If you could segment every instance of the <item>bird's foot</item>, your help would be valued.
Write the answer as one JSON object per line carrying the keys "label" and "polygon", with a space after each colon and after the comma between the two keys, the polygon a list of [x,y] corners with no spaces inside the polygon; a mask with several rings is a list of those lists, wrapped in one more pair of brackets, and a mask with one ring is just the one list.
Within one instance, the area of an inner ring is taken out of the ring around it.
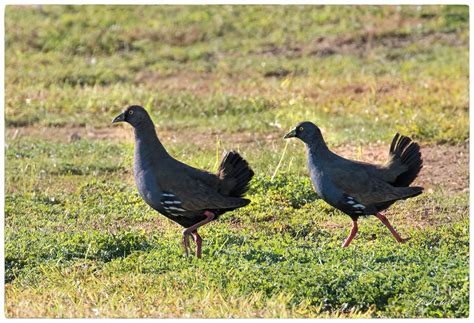
{"label": "bird's foot", "polygon": [[349,247],[350,243],[351,243],[352,239],[347,238],[341,246],[342,248],[346,248]]}
{"label": "bird's foot", "polygon": [[388,219],[381,213],[377,213],[375,216],[387,227],[393,236],[399,243],[403,243],[407,242],[410,238],[403,239],[393,227],[390,223]]}
{"label": "bird's foot", "polygon": [[409,241],[410,239],[411,241],[411,237],[407,237],[409,238],[403,238],[397,239],[398,242],[403,244]]}
{"label": "bird's foot", "polygon": [[198,233],[196,229],[195,231],[192,232],[194,239],[194,240],[196,244],[196,256],[197,258],[201,258],[202,250],[202,239]]}
{"label": "bird's foot", "polygon": [[344,248],[348,247],[355,236],[357,234],[358,230],[357,220],[353,220],[352,228],[350,233],[348,237],[346,239],[342,246]]}
{"label": "bird's foot", "polygon": [[190,250],[190,239],[191,233],[189,230],[185,229],[182,233],[183,245],[185,251],[185,255],[188,256],[189,256]]}
{"label": "bird's foot", "polygon": [[190,252],[190,244],[189,239],[192,234],[197,247],[196,250],[196,255],[199,259],[201,257],[202,243],[202,239],[197,232],[197,229],[203,225],[211,221],[215,218],[215,214],[209,211],[204,211],[204,215],[206,218],[190,227],[186,228],[183,232],[183,245],[185,249],[186,256],[188,256]]}

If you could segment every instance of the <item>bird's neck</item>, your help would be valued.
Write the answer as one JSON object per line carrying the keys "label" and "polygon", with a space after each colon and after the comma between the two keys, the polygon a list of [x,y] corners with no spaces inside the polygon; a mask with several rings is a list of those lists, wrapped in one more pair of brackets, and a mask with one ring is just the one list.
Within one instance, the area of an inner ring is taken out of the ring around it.
{"label": "bird's neck", "polygon": [[306,148],[307,150],[308,156],[316,166],[317,165],[324,163],[324,161],[328,158],[331,153],[324,141],[318,141],[320,142],[306,144]]}
{"label": "bird's neck", "polygon": [[308,143],[306,143],[306,147],[308,150],[309,151],[315,154],[328,154],[326,153],[330,151],[329,150],[324,140],[320,139],[320,140],[314,142]]}
{"label": "bird's neck", "polygon": [[169,155],[162,144],[158,138],[153,122],[148,123],[143,123],[139,125],[134,128],[135,140],[135,151],[136,155],[142,156],[147,156],[151,154],[158,157],[168,157]]}

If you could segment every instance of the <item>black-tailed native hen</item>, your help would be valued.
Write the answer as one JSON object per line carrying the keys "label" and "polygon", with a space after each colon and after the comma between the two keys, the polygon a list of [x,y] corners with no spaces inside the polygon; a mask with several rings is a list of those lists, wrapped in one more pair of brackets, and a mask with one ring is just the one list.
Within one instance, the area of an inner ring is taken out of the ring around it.
{"label": "black-tailed native hen", "polygon": [[185,228],[182,236],[184,248],[187,256],[190,249],[190,236],[192,235],[196,243],[196,256],[201,258],[202,248],[202,239],[197,231],[199,227],[216,219],[225,212],[231,211],[249,204],[250,200],[242,197],[248,189],[250,181],[254,173],[245,160],[235,151],[227,152],[223,158],[216,174],[194,168],[175,159],[166,151],[157,136],[154,125],[149,115],[142,106],[131,106],[115,118],[112,122],[126,122],[133,126],[135,136],[134,159],[134,179],[140,195],[148,205],[157,211]]}
{"label": "black-tailed native hen", "polygon": [[423,187],[409,187],[419,173],[423,165],[419,145],[408,138],[397,133],[393,139],[390,147],[388,160],[385,165],[375,165],[363,162],[345,159],[329,150],[318,127],[310,122],[302,122],[284,136],[285,139],[295,137],[301,139],[306,145],[309,173],[316,192],[324,201],[348,215],[352,218],[352,230],[342,246],[347,248],[358,231],[357,219],[361,216],[375,215],[387,227],[398,242],[403,243],[409,239],[402,239],[382,212],[395,202],[419,195],[423,192]]}

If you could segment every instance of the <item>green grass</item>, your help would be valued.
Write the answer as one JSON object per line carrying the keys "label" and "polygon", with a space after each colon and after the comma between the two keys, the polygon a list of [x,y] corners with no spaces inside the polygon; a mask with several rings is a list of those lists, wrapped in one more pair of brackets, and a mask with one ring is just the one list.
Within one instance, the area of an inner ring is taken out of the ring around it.
{"label": "green grass", "polygon": [[[99,142],[50,143],[33,139],[12,141],[7,150],[6,249],[7,308],[13,316],[96,316],[92,308],[97,308],[102,316],[134,316],[275,317],[309,317],[329,315],[358,315],[390,317],[460,317],[468,314],[468,196],[465,192],[447,196],[440,190],[395,206],[389,214],[402,234],[414,237],[408,245],[398,246],[385,228],[373,218],[361,221],[361,230],[351,249],[339,248],[350,226],[349,218],[318,200],[306,176],[299,176],[292,172],[278,175],[272,182],[268,176],[256,176],[250,194],[253,203],[248,207],[226,215],[202,230],[205,239],[203,260],[186,259],[181,248],[179,228],[144,204],[131,184],[131,146]],[[195,165],[212,168],[212,151],[207,151],[206,160],[195,159]],[[430,224],[421,228],[412,224],[421,221],[425,210],[430,210]],[[217,300],[233,300],[224,311]],[[256,163],[256,170],[259,174],[265,165]],[[199,304],[199,297],[205,297],[205,303]],[[379,238],[369,242],[373,233]],[[108,302],[105,295],[114,295]]]}
{"label": "green grass", "polygon": [[[433,7],[397,7],[283,6],[275,7],[235,6],[153,7],[62,6],[20,7],[8,6],[6,12],[6,126],[36,125],[43,126],[87,125],[102,126],[110,120],[110,115],[133,103],[146,104],[165,127],[205,129],[210,120],[217,120],[215,129],[237,132],[244,130],[268,133],[285,130],[302,118],[316,120],[322,125],[340,133],[346,131],[336,142],[344,142],[358,134],[361,126],[368,129],[362,132],[362,140],[371,141],[381,136],[386,139],[391,136],[394,128],[410,133],[418,139],[433,142],[459,142],[468,138],[468,49],[467,6]],[[265,77],[276,74],[282,77]]]}
{"label": "green grass", "polygon": [[[300,121],[309,119],[320,125],[330,145],[352,145],[363,151],[364,144],[387,144],[397,130],[426,145],[457,145],[469,139],[468,6],[118,6],[6,6],[5,122],[7,129],[5,157],[5,310],[7,317],[465,317],[469,316],[469,192],[450,190],[443,181],[421,196],[394,205],[387,215],[402,235],[412,237],[409,243],[399,246],[376,218],[361,219],[359,234],[349,249],[339,248],[350,229],[350,218],[317,199],[308,177],[301,143],[290,142],[276,177],[271,180],[284,149],[283,133]],[[113,117],[129,104],[143,104],[153,117],[167,149],[180,160],[197,167],[215,171],[221,150],[238,148],[256,171],[248,196],[253,202],[247,207],[228,214],[202,229],[204,244],[202,260],[183,257],[180,227],[150,209],[141,199],[132,182],[132,142],[118,138],[69,140],[67,129],[96,129],[112,135],[122,127],[109,125]]]}

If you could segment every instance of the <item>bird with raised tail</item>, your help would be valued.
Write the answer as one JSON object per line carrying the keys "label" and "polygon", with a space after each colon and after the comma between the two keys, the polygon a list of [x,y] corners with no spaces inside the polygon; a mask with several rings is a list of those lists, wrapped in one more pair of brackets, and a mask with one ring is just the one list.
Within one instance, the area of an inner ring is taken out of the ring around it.
{"label": "bird with raised tail", "polygon": [[254,173],[246,161],[235,151],[227,152],[223,158],[216,174],[212,173],[189,166],[173,158],[166,150],[159,140],[153,123],[149,115],[142,106],[130,106],[113,120],[112,123],[127,122],[134,128],[135,139],[134,154],[134,178],[139,193],[147,204],[160,213],[185,228],[182,235],[182,242],[187,256],[190,250],[190,238],[192,234],[196,245],[196,256],[200,259],[202,252],[202,239],[196,230],[205,224],[217,219],[222,214],[248,205],[251,200],[243,198],[249,187],[249,183]]}
{"label": "bird with raised tail", "polygon": [[363,162],[346,159],[330,151],[325,142],[319,128],[311,122],[302,122],[284,136],[285,139],[295,137],[303,141],[306,147],[308,162],[309,173],[316,192],[324,201],[348,215],[352,218],[352,230],[342,246],[347,248],[358,231],[358,217],[363,216],[375,215],[384,224],[399,243],[408,241],[399,235],[382,212],[395,202],[416,196],[422,193],[423,187],[409,187],[421,170],[423,165],[419,145],[408,138],[397,133],[393,139],[390,147],[388,160],[385,165],[375,165]]}

